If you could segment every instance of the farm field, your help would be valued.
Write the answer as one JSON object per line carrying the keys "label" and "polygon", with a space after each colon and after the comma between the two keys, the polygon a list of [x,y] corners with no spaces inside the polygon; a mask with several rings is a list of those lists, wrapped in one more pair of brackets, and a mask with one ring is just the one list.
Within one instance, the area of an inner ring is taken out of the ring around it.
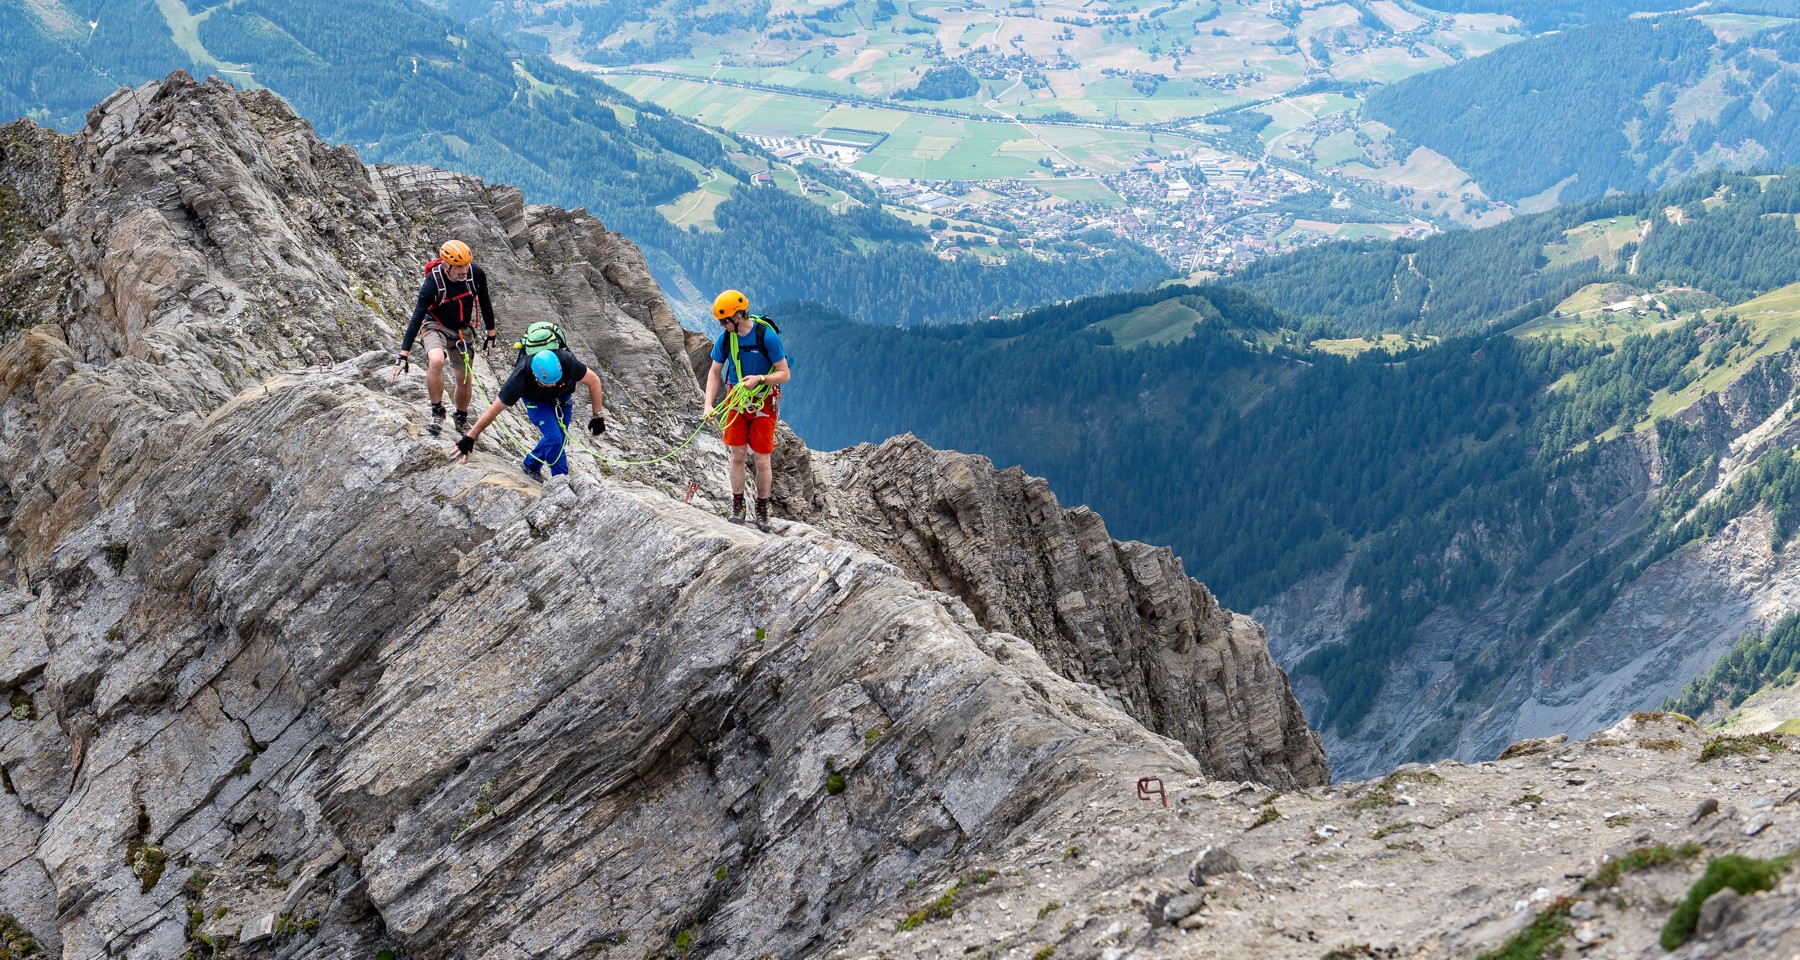
{"label": "farm field", "polygon": [[1103,175],[1128,169],[1132,158],[1145,149],[1190,150],[1204,145],[1194,138],[1135,131],[1023,124],[1001,120],[983,121],[918,114],[898,109],[830,103],[824,100],[708,84],[697,81],[640,75],[612,74],[605,78],[628,94],[732,133],[771,137],[815,136],[833,128],[888,134],[884,140],[855,164],[855,170],[898,179],[1049,179],[1050,173],[1039,160],[1074,162]]}
{"label": "farm field", "polygon": [[1640,239],[1642,226],[1639,217],[1631,216],[1591,222],[1566,230],[1563,241],[1546,245],[1544,251],[1549,266],[1558,267],[1589,259],[1597,259],[1602,270],[1622,267],[1620,254],[1624,246]]}
{"label": "farm field", "polygon": [[1376,338],[1368,338],[1322,339],[1311,341],[1309,345],[1314,349],[1329,354],[1353,358],[1371,350],[1380,350],[1392,353],[1404,350],[1416,343],[1403,334],[1383,334]]}
{"label": "farm field", "polygon": [[1616,346],[1629,336],[1677,325],[1681,320],[1667,318],[1659,313],[1652,313],[1645,317],[1638,317],[1631,313],[1607,314],[1588,312],[1584,313],[1541,317],[1514,328],[1511,332],[1514,336],[1564,339],[1596,345],[1607,344]]}
{"label": "farm field", "polygon": [[1099,179],[1072,178],[1047,180],[1035,185],[1052,196],[1071,202],[1084,203],[1093,203],[1111,207],[1122,207],[1126,201]]}
{"label": "farm field", "polygon": [[1730,13],[1705,14],[1697,18],[1711,28],[1720,39],[1727,42],[1732,42],[1763,31],[1793,23],[1793,19],[1784,17]]}
{"label": "farm field", "polygon": [[1312,232],[1343,240],[1361,240],[1365,239],[1382,240],[1394,239],[1407,235],[1410,225],[1406,224],[1335,223],[1305,219],[1297,219],[1292,227],[1276,237],[1277,242],[1285,242],[1301,232]]}
{"label": "farm field", "polygon": [[1160,345],[1178,341],[1187,336],[1205,317],[1176,298],[1167,300],[1101,321],[1098,326],[1113,332],[1115,347],[1128,349],[1144,345]]}

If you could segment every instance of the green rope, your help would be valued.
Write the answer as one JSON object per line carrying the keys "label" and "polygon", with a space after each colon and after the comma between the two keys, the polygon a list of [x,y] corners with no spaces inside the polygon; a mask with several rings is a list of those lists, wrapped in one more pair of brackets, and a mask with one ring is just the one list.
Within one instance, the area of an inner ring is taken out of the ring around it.
{"label": "green rope", "polygon": [[[705,428],[705,419],[675,448],[657,457],[643,460],[624,460],[606,456],[586,443],[578,433],[571,433],[562,419],[553,415],[553,420],[562,428],[564,447],[571,447],[600,461],[621,466],[646,466],[669,460],[690,446]],[[765,381],[750,389],[740,382],[731,387],[711,413],[723,426],[733,415],[745,415],[760,408],[772,390]],[[528,442],[521,431],[515,431],[504,418],[504,414],[493,421],[504,443],[513,446],[516,453],[529,458],[535,445]],[[484,410],[493,403],[472,371],[472,351],[462,353],[466,380],[480,399]]]}
{"label": "green rope", "polygon": [[[641,466],[654,464],[670,459],[688,447],[698,436],[705,427],[705,419],[676,447],[663,455],[647,460],[622,460],[606,456],[589,446],[579,434],[572,434],[560,418],[552,417],[563,429],[565,446],[572,447],[598,460],[621,466]],[[760,384],[754,389],[739,384],[733,386],[712,413],[719,417],[722,424],[733,414],[743,414],[759,408],[768,391],[767,384]]]}
{"label": "green rope", "polygon": [[[527,442],[521,431],[515,430],[504,418],[504,413],[493,422],[501,438],[503,446],[509,445],[514,448],[513,452],[528,457],[535,445]],[[472,366],[473,351],[462,352],[466,382],[470,383],[481,402],[483,411],[493,403],[473,373]]]}

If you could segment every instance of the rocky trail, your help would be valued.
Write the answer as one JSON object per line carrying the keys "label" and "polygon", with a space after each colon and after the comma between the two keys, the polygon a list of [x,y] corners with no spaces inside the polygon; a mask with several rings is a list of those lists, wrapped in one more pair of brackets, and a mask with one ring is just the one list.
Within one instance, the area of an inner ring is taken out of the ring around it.
{"label": "rocky trail", "polygon": [[[1757,741],[1724,741],[1743,751],[1702,762],[1710,736],[1679,716],[1649,713],[1581,742],[1525,741],[1501,761],[1408,766],[1378,780],[1286,792],[1256,784],[1194,780],[1166,785],[1169,808],[1123,791],[1090,806],[1045,813],[1028,843],[999,857],[978,858],[956,877],[940,879],[826,955],[837,957],[1090,957],[1295,958],[1470,958],[1505,949],[1543,917],[1561,918],[1560,932],[1532,942],[1547,949],[1501,957],[1664,958],[1790,958],[1800,955],[1800,879],[1787,873],[1771,891],[1740,897],[1728,890],[1709,904],[1695,938],[1672,954],[1657,945],[1663,927],[1713,857],[1734,854],[1773,859],[1800,848],[1800,758],[1778,746],[1773,753]],[[952,888],[946,910],[931,909]]]}

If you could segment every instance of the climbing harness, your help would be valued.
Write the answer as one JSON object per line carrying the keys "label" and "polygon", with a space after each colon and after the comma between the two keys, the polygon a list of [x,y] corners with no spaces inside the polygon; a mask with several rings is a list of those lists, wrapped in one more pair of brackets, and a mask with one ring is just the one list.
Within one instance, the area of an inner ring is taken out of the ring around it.
{"label": "climbing harness", "polygon": [[[715,406],[712,417],[705,419],[674,448],[659,456],[643,460],[625,460],[608,456],[593,448],[577,433],[570,432],[560,415],[552,418],[562,427],[564,445],[584,453],[597,460],[620,466],[648,466],[671,459],[691,445],[705,428],[707,420],[716,418],[723,424],[732,414],[747,414],[752,410],[759,412],[770,389],[766,384],[759,384],[757,388],[746,388],[741,383],[729,389],[723,399]],[[493,425],[499,432],[504,446],[521,457],[532,457],[533,445],[503,417],[494,419]],[[478,379],[473,376],[471,355],[464,353],[466,382],[471,383],[485,410],[492,402]]]}

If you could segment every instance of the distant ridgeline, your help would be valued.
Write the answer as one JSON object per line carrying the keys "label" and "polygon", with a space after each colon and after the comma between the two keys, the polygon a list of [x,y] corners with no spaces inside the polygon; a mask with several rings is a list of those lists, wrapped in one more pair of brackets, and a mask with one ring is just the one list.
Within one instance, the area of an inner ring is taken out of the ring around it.
{"label": "distant ridgeline", "polygon": [[[1720,40],[1710,25],[1687,15],[1590,24],[1526,42],[1376,90],[1364,105],[1364,117],[1390,125],[1400,137],[1448,156],[1492,195],[1515,203],[1539,196],[1567,202],[1653,188],[1713,167],[1780,166],[1800,162],[1800,130],[1792,120],[1800,110],[1800,23],[1779,21],[1730,41]],[[1563,15],[1622,16],[1626,9],[1656,9],[1660,4],[1612,1],[1560,4],[1523,0],[1464,0],[1449,7],[1503,10],[1541,28]],[[1793,3],[1726,3],[1708,5],[1707,12],[1754,10],[1800,14]]]}
{"label": "distant ridgeline", "polygon": [[[1398,251],[1349,247],[1275,260],[1257,284],[1112,295],[1034,311],[1015,321],[917,330],[867,329],[814,305],[788,305],[777,312],[805,373],[783,409],[810,443],[827,448],[912,431],[931,444],[985,454],[1047,477],[1061,498],[1100,510],[1116,534],[1173,545],[1192,573],[1238,609],[1251,609],[1349,558],[1349,589],[1368,608],[1343,645],[1323,646],[1290,667],[1322,684],[1329,703],[1311,721],[1349,735],[1377,700],[1386,666],[1412,646],[1419,626],[1437,609],[1469,610],[1506,579],[1517,610],[1505,642],[1459,654],[1460,703],[1473,703],[1571,642],[1643,568],[1761,504],[1776,510],[1781,543],[1800,525],[1800,466],[1778,450],[1701,509],[1688,513],[1718,477],[1718,452],[1670,415],[1741,378],[1771,377],[1757,395],[1777,407],[1790,388],[1759,364],[1800,326],[1800,297],[1773,321],[1717,309],[1641,321],[1652,331],[1589,343],[1523,328],[1371,349],[1352,359],[1326,352],[1321,327],[1275,310],[1250,291],[1376,287],[1354,269],[1366,261],[1390,296]],[[1690,218],[1646,243],[1638,284],[1671,277],[1689,286],[1659,295],[1680,304],[1735,303],[1800,278],[1800,243],[1762,238],[1762,226],[1799,236],[1800,191],[1786,181],[1714,176],[1652,198],[1623,198],[1417,245],[1420,266],[1446,297],[1481,278],[1490,292],[1532,287],[1542,266],[1523,244],[1562,240],[1571,218],[1676,206]],[[1615,437],[1656,426],[1669,494],[1660,511],[1571,573],[1564,550],[1628,491],[1600,467]],[[1411,746],[1415,756],[1438,756],[1456,736],[1454,717]],[[1589,263],[1548,282],[1549,289],[1602,275]],[[1524,289],[1496,310],[1537,297],[1547,323],[1556,302]],[[1480,326],[1480,306],[1467,305],[1468,327]],[[1765,216],[1763,203],[1780,205],[1783,216]]]}
{"label": "distant ridgeline", "polygon": [[[1015,257],[1003,266],[942,262],[925,248],[925,232],[872,206],[857,207],[844,217],[779,189],[743,189],[716,209],[720,231],[690,233],[676,229],[655,208],[698,188],[697,169],[717,168],[748,184],[750,175],[734,167],[728,151],[760,157],[754,145],[723,139],[539,55],[520,51],[485,27],[459,21],[416,0],[242,0],[232,3],[187,3],[197,19],[183,48],[155,0],[72,0],[61,6],[0,5],[0,24],[9,46],[0,74],[0,112],[71,130],[84,122],[86,109],[121,85],[140,83],[178,69],[254,80],[280,94],[328,140],[349,143],[370,161],[431,164],[522,187],[532,201],[587,207],[629,238],[670,258],[704,288],[755,285],[765,298],[811,296],[858,317],[891,324],[979,317],[1052,299],[1137,285],[1166,276],[1171,268],[1151,251],[1127,241],[1110,242],[1105,256]],[[865,201],[875,197],[851,178],[808,172]],[[64,8],[76,17],[57,21]]]}
{"label": "distant ridgeline", "polygon": [[[1734,303],[1800,279],[1800,233],[1793,215],[1800,214],[1800,169],[1774,179],[1716,172],[1650,195],[1621,195],[1562,207],[1477,231],[1456,231],[1421,240],[1325,245],[1258,262],[1232,279],[1284,310],[1304,317],[1324,317],[1350,333],[1405,330],[1442,336],[1513,323],[1543,314],[1584,285],[1616,279],[1648,288],[1662,281],[1701,286],[1722,299]],[[1646,233],[1607,253],[1571,259],[1555,256],[1570,242],[1570,231],[1588,224],[1632,218]]]}

